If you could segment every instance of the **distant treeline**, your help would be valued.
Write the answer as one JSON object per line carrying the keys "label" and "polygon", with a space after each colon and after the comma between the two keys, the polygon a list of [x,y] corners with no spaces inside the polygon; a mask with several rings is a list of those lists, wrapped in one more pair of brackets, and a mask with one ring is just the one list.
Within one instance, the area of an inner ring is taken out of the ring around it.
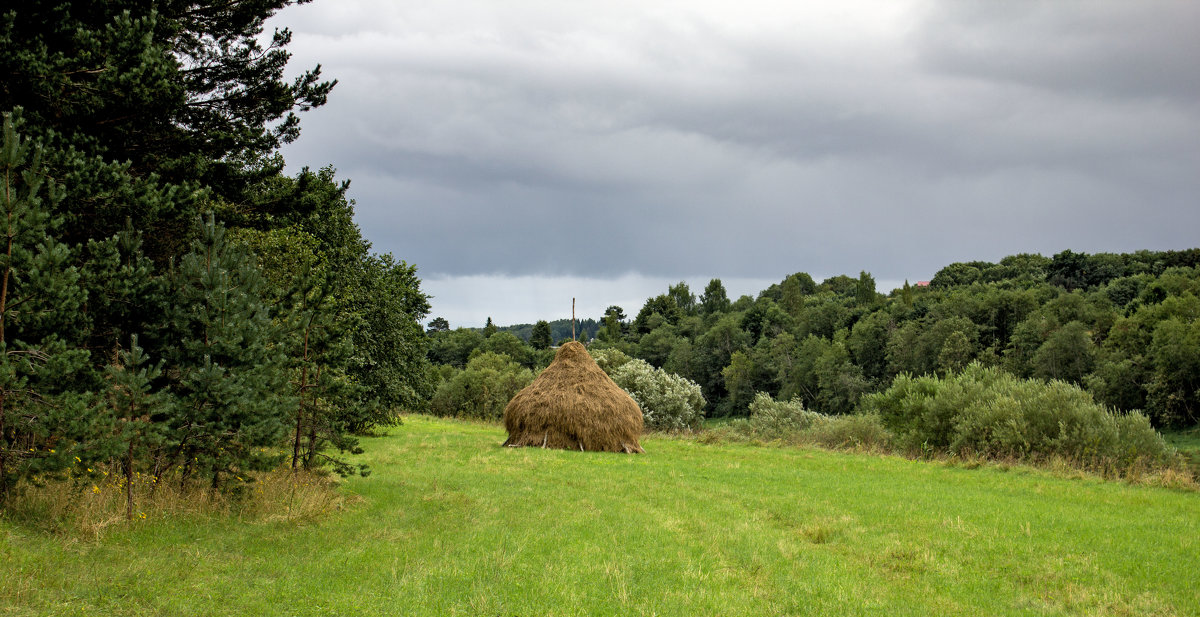
{"label": "distant treeline", "polygon": [[[550,328],[551,339],[556,344],[560,342],[572,339],[572,327],[570,319],[561,319],[547,322]],[[589,340],[595,337],[600,328],[600,323],[593,318],[575,320],[575,337],[580,340]],[[497,330],[511,333],[526,342],[530,342],[536,324],[517,324],[519,325],[501,326]]]}
{"label": "distant treeline", "polygon": [[[950,375],[975,362],[1024,378],[1066,381],[1086,389],[1097,401],[1118,410],[1142,409],[1156,425],[1195,425],[1200,418],[1200,248],[1180,251],[1143,251],[1125,254],[1062,252],[1050,257],[1034,254],[1011,255],[996,263],[980,261],[948,264],[926,286],[906,285],[886,295],[878,293],[872,275],[830,277],[817,284],[806,272],[792,274],[756,295],[730,300],[721,281],[713,278],[698,297],[682,282],[647,300],[631,320],[621,307],[609,307],[590,346],[615,348],[701,385],[709,416],[745,415],[758,392],[780,399],[801,401],[807,409],[833,414],[853,412],[864,395],[885,390],[898,375]],[[507,355],[530,369],[547,363],[550,356],[528,349],[516,335],[504,345],[479,331],[431,331],[431,361],[463,369],[472,355],[487,351]]]}

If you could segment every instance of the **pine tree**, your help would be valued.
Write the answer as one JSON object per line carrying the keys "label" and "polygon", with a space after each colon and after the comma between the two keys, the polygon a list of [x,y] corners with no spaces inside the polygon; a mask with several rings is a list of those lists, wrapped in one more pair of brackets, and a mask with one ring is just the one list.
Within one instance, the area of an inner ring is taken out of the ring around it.
{"label": "pine tree", "polygon": [[5,232],[0,260],[0,503],[20,482],[34,475],[62,470],[72,459],[73,436],[88,434],[90,418],[84,411],[86,399],[71,388],[82,380],[88,352],[70,347],[67,339],[83,330],[82,308],[87,296],[79,285],[79,272],[71,264],[70,250],[54,238],[53,231],[61,221],[50,214],[54,203],[62,194],[61,188],[46,179],[41,168],[41,150],[17,136],[11,114],[4,115],[0,166],[3,184],[0,196],[0,224]]}
{"label": "pine tree", "polygon": [[539,320],[533,327],[530,337],[530,344],[534,349],[539,350],[546,349],[550,347],[552,343],[552,335],[550,326],[548,322],[544,320]]}
{"label": "pine tree", "polygon": [[124,480],[127,519],[133,519],[133,488],[139,463],[151,460],[167,441],[166,424],[160,421],[162,417],[169,414],[170,399],[165,391],[154,389],[153,382],[162,375],[162,362],[153,365],[138,343],[138,337],[132,334],[128,349],[120,349],[115,354],[114,361],[106,369],[108,388],[102,409],[102,417],[106,420],[97,437],[107,440],[109,458],[118,461]]}
{"label": "pine tree", "polygon": [[294,408],[294,399],[286,394],[287,376],[279,346],[281,335],[265,301],[266,283],[252,256],[240,245],[226,240],[226,231],[210,218],[203,225],[203,235],[170,275],[170,291],[175,303],[168,308],[169,337],[174,344],[166,348],[166,361],[175,400],[170,420],[172,459],[184,465],[183,481],[193,473],[210,473],[213,490],[221,488],[222,475],[237,477],[240,471],[268,469],[280,459],[263,448],[281,443],[286,432],[287,410]]}

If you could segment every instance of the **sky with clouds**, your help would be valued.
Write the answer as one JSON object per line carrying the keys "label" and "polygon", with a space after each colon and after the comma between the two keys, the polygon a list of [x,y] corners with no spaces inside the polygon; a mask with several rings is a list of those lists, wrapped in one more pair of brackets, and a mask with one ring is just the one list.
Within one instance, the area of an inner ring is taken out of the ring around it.
{"label": "sky with clouds", "polygon": [[797,270],[823,277],[871,271],[883,292],[907,280],[927,279],[947,263],[1032,252],[1180,249],[1200,245],[1200,2],[1173,1],[980,2],[917,0],[822,2],[666,0],[442,0],[318,0],[283,11],[267,25],[292,28],[295,71],[320,63],[326,76],[340,80],[326,106],[302,115],[303,136],[283,150],[290,167],[333,165],[350,183],[359,223],[375,248],[417,265],[434,311],[456,326],[479,326],[490,315],[500,324],[569,317],[571,297],[580,297],[580,315],[597,316],[611,303],[631,313],[673,281],[686,280],[697,294],[712,276],[723,279],[732,296],[753,293]]}

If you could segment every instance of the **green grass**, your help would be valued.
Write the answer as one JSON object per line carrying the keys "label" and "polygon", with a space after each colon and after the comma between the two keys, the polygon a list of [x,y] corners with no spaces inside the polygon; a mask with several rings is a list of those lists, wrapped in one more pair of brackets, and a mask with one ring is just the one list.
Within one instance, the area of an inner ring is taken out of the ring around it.
{"label": "green grass", "polygon": [[192,516],[148,521],[111,530],[98,541],[72,540],[0,521],[0,615],[1146,615],[1200,615],[1200,494],[1086,479],[1066,479],[1027,469],[965,468],[886,457],[743,445],[704,445],[688,439],[646,438],[644,456],[502,448],[503,431],[497,427],[412,417],[387,436],[365,440],[372,476],[346,481],[344,490],[362,497],[353,507],[311,522],[245,522]]}

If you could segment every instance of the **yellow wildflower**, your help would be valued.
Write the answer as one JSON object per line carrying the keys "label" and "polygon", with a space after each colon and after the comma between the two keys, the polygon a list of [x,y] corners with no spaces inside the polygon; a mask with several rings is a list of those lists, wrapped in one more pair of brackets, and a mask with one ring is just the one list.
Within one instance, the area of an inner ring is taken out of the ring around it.
{"label": "yellow wildflower", "polygon": [[99,494],[101,491],[97,485],[93,485],[93,493],[95,494]]}

